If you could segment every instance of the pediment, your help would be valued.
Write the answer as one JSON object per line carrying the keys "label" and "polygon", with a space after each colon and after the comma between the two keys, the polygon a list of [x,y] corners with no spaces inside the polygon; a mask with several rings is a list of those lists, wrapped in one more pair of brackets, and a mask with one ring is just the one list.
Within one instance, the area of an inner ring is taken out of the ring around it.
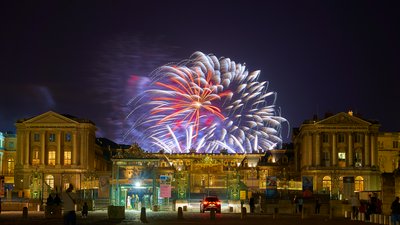
{"label": "pediment", "polygon": [[48,111],[50,112],[47,112],[32,118],[28,120],[24,121],[24,124],[69,124],[73,123],[74,124],[78,124],[78,122],[62,115],[54,112],[52,111]]}
{"label": "pediment", "polygon": [[371,123],[358,117],[350,115],[347,113],[342,112],[337,114],[322,120],[317,122],[316,124],[323,125],[334,125],[332,124],[339,125],[363,125],[367,126],[372,124]]}

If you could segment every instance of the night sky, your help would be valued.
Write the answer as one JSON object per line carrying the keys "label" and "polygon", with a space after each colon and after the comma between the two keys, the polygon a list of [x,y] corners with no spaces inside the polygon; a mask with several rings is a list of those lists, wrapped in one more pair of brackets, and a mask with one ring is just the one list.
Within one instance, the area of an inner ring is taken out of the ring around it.
{"label": "night sky", "polygon": [[144,77],[158,67],[170,62],[177,62],[189,58],[193,52],[200,51],[230,58],[237,63],[245,63],[248,71],[261,70],[260,81],[266,80],[270,82],[268,90],[278,92],[277,104],[283,117],[291,124],[284,127],[282,135],[289,142],[292,127],[299,127],[304,120],[313,118],[314,113],[323,119],[326,112],[335,113],[351,110],[367,119],[377,120],[382,124],[380,131],[400,131],[399,103],[400,47],[400,1],[237,1],[202,1],[9,1],[0,3],[1,14],[0,57],[0,131],[15,131],[15,120],[36,116],[49,110],[92,120],[98,127],[98,135],[121,143],[124,130],[124,122],[127,112],[127,102],[137,90],[138,77]]}

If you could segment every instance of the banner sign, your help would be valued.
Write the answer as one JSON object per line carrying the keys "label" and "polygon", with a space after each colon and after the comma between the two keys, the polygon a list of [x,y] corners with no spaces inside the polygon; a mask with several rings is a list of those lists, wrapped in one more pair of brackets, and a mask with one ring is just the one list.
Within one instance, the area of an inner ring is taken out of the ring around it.
{"label": "banner sign", "polygon": [[302,179],[302,185],[303,197],[311,197],[313,193],[313,177],[311,176],[303,176]]}

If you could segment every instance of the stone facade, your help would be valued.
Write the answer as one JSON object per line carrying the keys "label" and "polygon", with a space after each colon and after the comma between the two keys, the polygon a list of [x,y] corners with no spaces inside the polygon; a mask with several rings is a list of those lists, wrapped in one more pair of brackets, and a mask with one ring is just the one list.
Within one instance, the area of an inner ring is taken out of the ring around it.
{"label": "stone facade", "polygon": [[378,163],[378,133],[380,125],[376,122],[366,120],[352,114],[352,112],[346,113],[342,112],[335,115],[329,115],[325,118],[321,120],[316,118],[304,122],[293,134],[293,142],[295,151],[298,155],[299,160],[298,165],[302,176],[312,177],[313,187],[313,191],[319,193],[329,193],[334,198],[349,198],[354,191],[381,191],[380,173]]}
{"label": "stone facade", "polygon": [[[43,114],[27,119],[21,119],[16,122],[17,138],[17,152],[15,160],[15,191],[19,191],[19,197],[34,199],[46,199],[48,194],[64,190],[69,184],[73,184],[76,190],[87,188],[98,188],[98,178],[99,174],[108,174],[111,167],[110,161],[105,159],[101,150],[102,147],[97,144],[95,135],[96,127],[92,121],[78,118],[68,115],[63,115],[50,111]],[[86,186],[90,181],[91,187]],[[89,182],[88,175],[92,176]]]}

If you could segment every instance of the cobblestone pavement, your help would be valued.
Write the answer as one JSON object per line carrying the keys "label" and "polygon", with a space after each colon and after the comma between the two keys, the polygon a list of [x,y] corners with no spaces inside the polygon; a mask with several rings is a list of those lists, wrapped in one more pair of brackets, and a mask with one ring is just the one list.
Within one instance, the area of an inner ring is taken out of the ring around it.
{"label": "cobblestone pavement", "polygon": [[[357,221],[353,221],[343,218],[335,218],[331,219],[326,215],[312,215],[302,219],[300,215],[277,215],[276,218],[272,215],[260,214],[248,214],[243,219],[240,213],[228,213],[216,214],[215,219],[212,219],[210,213],[183,212],[183,218],[179,219],[177,212],[158,212],[148,211],[146,213],[147,223],[150,224],[171,225],[176,224],[187,224],[191,225],[202,224],[216,224],[221,225],[226,224],[233,225],[242,224],[249,225],[253,224],[274,225],[344,225],[350,225],[365,224],[365,222]],[[140,219],[140,211],[127,211],[125,215],[125,219],[117,220],[108,219],[107,211],[90,211],[88,218],[82,218],[78,215],[77,222],[78,225],[87,225],[91,224],[96,225],[117,225],[144,224]],[[0,215],[0,225],[16,224],[49,225],[62,225],[63,223],[62,218],[56,218],[46,219],[43,212],[29,212],[27,218],[23,218],[22,212],[7,212],[2,211]]]}

